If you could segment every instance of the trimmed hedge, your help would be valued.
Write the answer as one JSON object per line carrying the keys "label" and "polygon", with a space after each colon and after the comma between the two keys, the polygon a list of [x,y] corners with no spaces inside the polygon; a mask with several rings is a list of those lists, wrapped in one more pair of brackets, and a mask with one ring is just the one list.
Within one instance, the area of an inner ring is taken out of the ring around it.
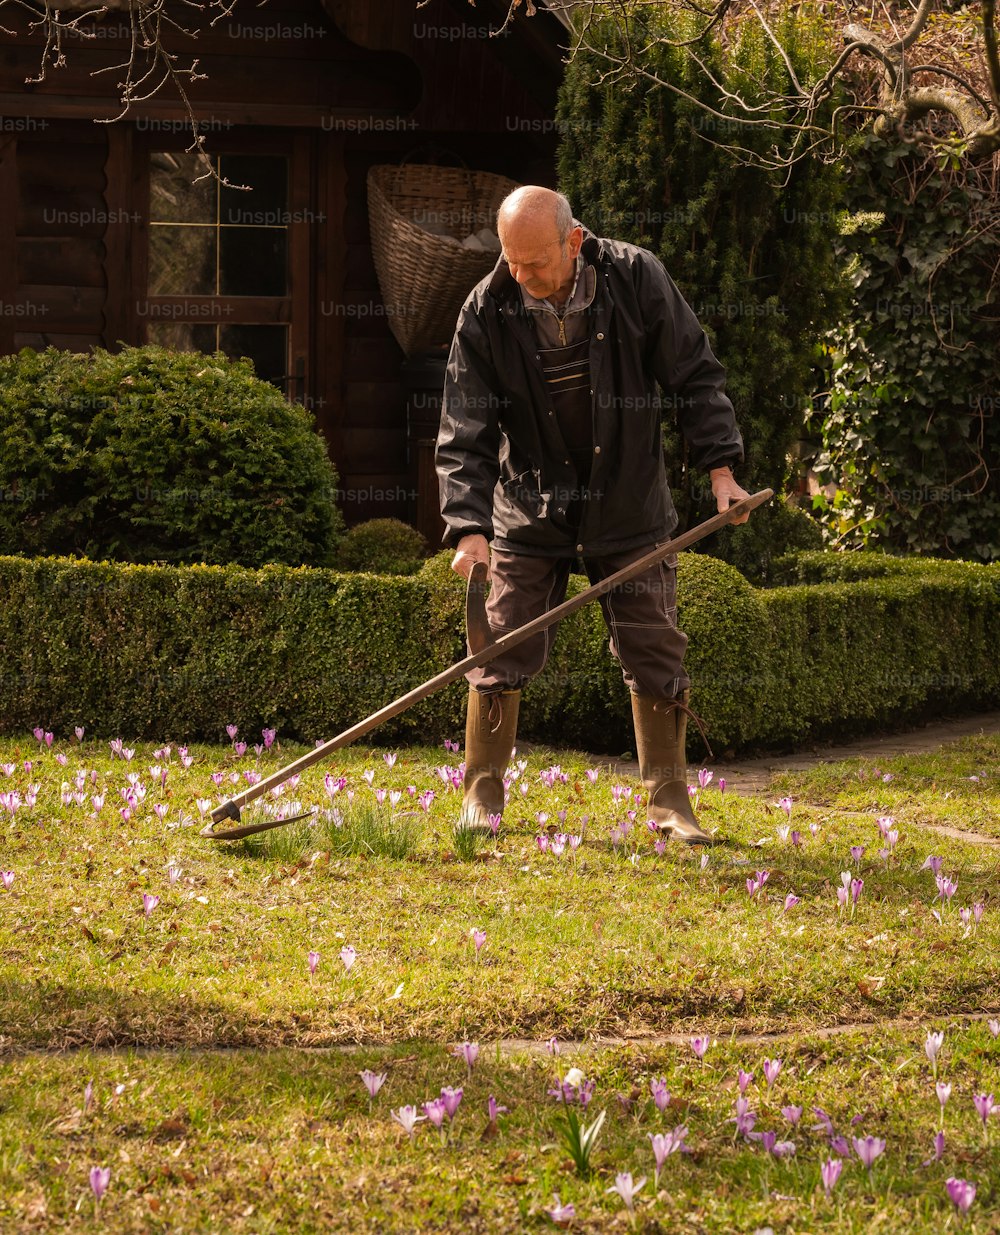
{"label": "trimmed hedge", "polygon": [[[221,740],[228,722],[248,733],[266,724],[288,739],[330,738],[462,657],[463,587],[442,553],[409,578],[287,567],[139,566],[58,559],[0,558],[0,587],[6,600],[0,634],[4,689],[0,728],[13,733],[40,725],[63,733],[82,723],[90,734],[169,740]],[[793,743],[808,737],[852,734],[938,711],[983,708],[1000,704],[1000,568],[958,563],[907,568],[887,578],[758,590],[718,559],[681,554],[679,570],[679,621],[689,636],[688,666],[695,685],[694,705],[704,719],[716,751]],[[632,748],[630,709],[596,604],[565,621],[547,670],[525,691],[522,737],[616,753]],[[384,726],[374,740],[435,742],[462,734],[465,690],[460,681]],[[689,755],[701,758],[700,738],[693,733]]]}

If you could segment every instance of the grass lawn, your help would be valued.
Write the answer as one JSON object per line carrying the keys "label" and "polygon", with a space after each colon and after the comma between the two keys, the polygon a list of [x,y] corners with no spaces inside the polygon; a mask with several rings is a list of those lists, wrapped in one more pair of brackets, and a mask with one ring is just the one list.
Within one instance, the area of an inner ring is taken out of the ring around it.
{"label": "grass lawn", "polygon": [[[554,1229],[554,1193],[575,1210],[569,1229],[723,1232],[1000,1230],[1000,1113],[980,1115],[1000,1093],[1000,849],[954,835],[963,831],[1000,839],[1000,738],[965,740],[937,755],[823,765],[752,799],[721,792],[715,779],[699,791],[701,820],[725,840],[708,851],[653,844],[635,786],[576,754],[541,750],[516,759],[503,829],[472,852],[454,834],[458,753],[443,748],[340,751],[338,764],[311,770],[258,810],[290,814],[316,807],[311,819],[245,842],[212,843],[197,834],[211,805],[301,753],[301,748],[125,746],[30,737],[0,742],[0,909],[0,1231],[502,1231]],[[444,1086],[463,1093],[453,1121],[417,1123],[412,1140],[390,1112],[436,1099]],[[587,1171],[575,1166],[564,1137],[570,1116],[590,1126],[606,1112]],[[976,1196],[963,1216],[946,1189],[949,1177],[976,1184]],[[646,1180],[630,1213],[614,1185],[621,1171]],[[677,1130],[674,1147],[656,1178],[651,1136]],[[88,1179],[92,1166],[112,1171],[99,1205]],[[365,1069],[388,1078],[371,1099],[358,1073]],[[452,1052],[463,1041],[480,1046],[472,1068]],[[936,1060],[925,1049],[930,1032],[944,1034]],[[843,1164],[836,1183],[820,1174],[830,1159]],[[488,1119],[489,1096],[508,1111]],[[752,1073],[740,1105],[739,1072]],[[691,1039],[711,1043],[699,1061]]]}

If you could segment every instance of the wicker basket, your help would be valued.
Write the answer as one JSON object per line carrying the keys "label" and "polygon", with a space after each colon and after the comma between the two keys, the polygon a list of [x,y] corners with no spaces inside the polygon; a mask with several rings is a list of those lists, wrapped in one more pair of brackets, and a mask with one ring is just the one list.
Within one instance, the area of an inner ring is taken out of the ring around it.
{"label": "wicker basket", "polygon": [[[405,164],[372,166],[368,174],[369,216],[374,262],[390,328],[407,356],[451,342],[459,310],[471,290],[494,266],[499,254],[463,248],[459,242],[471,233],[494,226],[496,210],[503,198],[519,185],[497,174],[447,167]],[[449,236],[434,233],[446,229]]]}

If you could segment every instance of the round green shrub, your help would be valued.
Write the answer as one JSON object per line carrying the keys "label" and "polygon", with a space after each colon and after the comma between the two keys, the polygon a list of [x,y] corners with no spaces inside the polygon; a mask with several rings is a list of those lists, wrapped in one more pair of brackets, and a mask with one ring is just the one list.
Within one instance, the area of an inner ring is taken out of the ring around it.
{"label": "round green shrub", "polygon": [[250,361],[146,347],[78,354],[50,348],[41,353],[28,349],[0,359],[0,388],[4,409],[0,435],[0,536],[5,551],[33,555],[56,554],[146,563],[332,564],[343,521],[334,501],[338,476],[308,413],[255,375]]}
{"label": "round green shrub", "polygon": [[340,544],[337,559],[338,568],[347,571],[363,571],[379,574],[409,575],[418,572],[423,566],[427,551],[427,542],[418,530],[400,520],[392,518],[380,518],[361,523],[348,531]]}

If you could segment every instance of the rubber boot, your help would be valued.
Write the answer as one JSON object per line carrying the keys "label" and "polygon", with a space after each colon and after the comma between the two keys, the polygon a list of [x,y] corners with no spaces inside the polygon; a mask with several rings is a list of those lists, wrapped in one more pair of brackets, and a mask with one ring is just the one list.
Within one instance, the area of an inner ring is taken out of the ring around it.
{"label": "rubber boot", "polygon": [[503,779],[513,751],[521,691],[517,690],[487,693],[470,690],[466,726],[464,792],[458,827],[478,831],[491,831],[489,815],[502,816],[505,797]]}
{"label": "rubber boot", "polygon": [[692,808],[687,786],[685,746],[689,692],[685,692],[674,700],[657,701],[653,697],[632,693],[632,705],[634,726],[641,781],[648,793],[647,818],[653,820],[664,835],[692,844],[713,844],[713,837],[701,828]]}

